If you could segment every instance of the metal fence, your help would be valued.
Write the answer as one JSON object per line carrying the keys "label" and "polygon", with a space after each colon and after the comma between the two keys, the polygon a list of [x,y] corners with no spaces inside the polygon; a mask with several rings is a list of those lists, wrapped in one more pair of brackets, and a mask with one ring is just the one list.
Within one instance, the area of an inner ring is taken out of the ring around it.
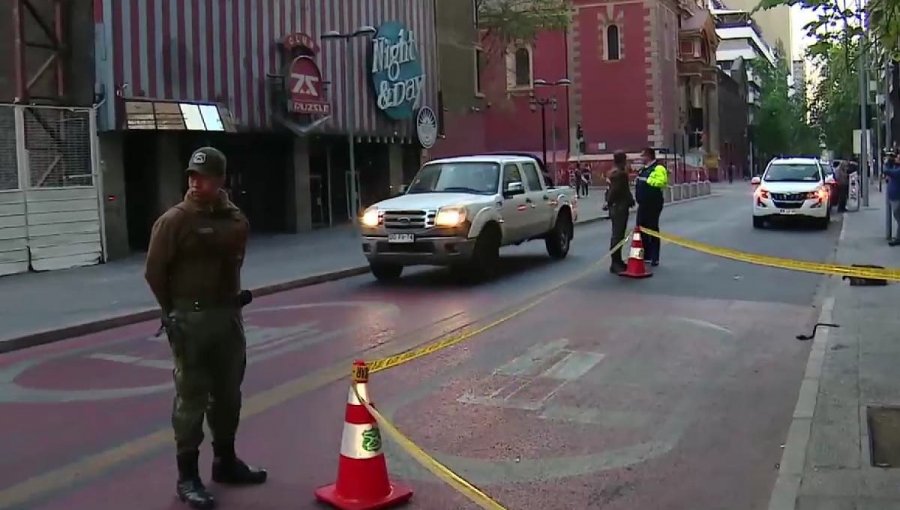
{"label": "metal fence", "polygon": [[31,107],[24,109],[25,147],[29,155],[28,159],[30,186],[38,188],[82,186],[91,186],[93,182],[92,161],[91,154],[92,146],[90,120],[91,111],[85,110],[51,109]]}
{"label": "metal fence", "polygon": [[0,275],[31,270],[41,271],[94,264],[105,260],[104,216],[101,198],[102,180],[98,178],[98,145],[95,109],[87,108],[20,105],[0,105]]}
{"label": "metal fence", "polygon": [[9,107],[0,107],[0,191],[19,189],[17,154],[16,144],[15,113],[13,108]]}

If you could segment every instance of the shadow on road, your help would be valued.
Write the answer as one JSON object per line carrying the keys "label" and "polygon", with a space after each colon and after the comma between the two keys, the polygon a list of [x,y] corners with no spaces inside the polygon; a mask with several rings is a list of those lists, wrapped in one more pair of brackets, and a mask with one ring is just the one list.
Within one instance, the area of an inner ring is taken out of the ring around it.
{"label": "shadow on road", "polygon": [[397,288],[426,289],[430,291],[436,291],[443,287],[455,289],[468,287],[475,288],[491,285],[548,266],[556,262],[546,255],[505,255],[501,253],[501,260],[496,276],[490,280],[482,282],[467,281],[448,268],[423,266],[407,268],[403,276],[399,281],[391,283],[372,281],[370,285],[385,288]]}

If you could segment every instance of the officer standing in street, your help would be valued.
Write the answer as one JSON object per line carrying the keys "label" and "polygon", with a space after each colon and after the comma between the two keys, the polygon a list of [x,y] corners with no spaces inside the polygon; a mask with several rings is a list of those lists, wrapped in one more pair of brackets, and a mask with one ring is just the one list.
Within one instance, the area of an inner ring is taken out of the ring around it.
{"label": "officer standing in street", "polygon": [[[635,203],[629,185],[629,176],[627,166],[627,155],[622,151],[616,151],[613,158],[614,168],[608,176],[608,186],[606,194],[606,201],[611,223],[611,230],[610,249],[615,248],[626,235],[629,214],[629,210]],[[611,254],[610,272],[616,274],[625,270],[626,266],[622,258],[621,246]]]}
{"label": "officer standing in street", "polygon": [[[655,150],[651,148],[646,148],[641,152],[644,165],[637,177],[635,185],[635,194],[638,205],[637,222],[640,227],[645,227],[659,232],[659,221],[664,204],[664,198],[663,191],[668,184],[668,173],[666,168],[657,162]],[[645,250],[645,259],[653,266],[659,266],[660,248],[660,239],[644,234],[642,240]]]}
{"label": "officer standing in street", "polygon": [[267,471],[250,467],[235,454],[235,437],[239,422],[242,399],[241,389],[246,365],[246,341],[244,336],[241,306],[249,301],[248,292],[241,292],[240,273],[244,258],[249,226],[247,219],[229,199],[223,188],[226,177],[226,157],[216,148],[203,147],[192,154],[187,170],[189,189],[183,201],[165,212],[153,226],[146,262],[145,277],[161,308],[163,324],[173,353],[175,393],[172,418],[177,452],[178,480],[176,490],[180,500],[197,509],[215,508],[215,500],[202,483],[198,467],[199,448],[204,438],[203,423],[205,417],[212,433],[214,456],[211,478],[217,483],[235,485],[261,484],[267,480]]}

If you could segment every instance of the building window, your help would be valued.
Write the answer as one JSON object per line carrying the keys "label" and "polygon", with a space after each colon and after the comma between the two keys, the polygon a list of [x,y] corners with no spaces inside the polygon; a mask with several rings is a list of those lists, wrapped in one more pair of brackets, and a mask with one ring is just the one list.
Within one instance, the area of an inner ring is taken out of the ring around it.
{"label": "building window", "polygon": [[507,81],[508,89],[530,89],[533,85],[533,57],[531,47],[519,46],[507,55]]}
{"label": "building window", "polygon": [[477,46],[474,50],[474,78],[475,82],[474,84],[476,96],[482,97],[484,96],[483,87],[483,74],[485,67],[485,63],[484,50]]}
{"label": "building window", "polygon": [[620,36],[619,27],[616,25],[611,25],[607,27],[606,36],[606,50],[607,60],[613,61],[620,60],[621,57],[620,52]]}

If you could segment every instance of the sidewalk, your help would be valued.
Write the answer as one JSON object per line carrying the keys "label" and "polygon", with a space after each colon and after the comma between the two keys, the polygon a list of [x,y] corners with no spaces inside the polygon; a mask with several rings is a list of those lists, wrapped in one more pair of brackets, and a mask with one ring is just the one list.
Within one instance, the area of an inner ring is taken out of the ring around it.
{"label": "sidewalk", "polygon": [[[837,323],[841,328],[821,329],[814,341],[769,509],[774,510],[815,509],[896,510],[900,507],[900,461],[890,469],[873,467],[868,412],[878,406],[900,406],[900,283],[891,283],[883,287],[850,286],[849,282],[832,279],[830,296],[825,299],[819,321]],[[846,214],[836,259],[838,263],[872,264],[887,267],[900,267],[900,247],[888,247],[885,238],[885,208],[883,195],[873,191],[870,200],[871,207]],[[880,418],[873,421],[889,433],[885,436],[879,435],[879,445],[886,445],[896,459],[900,451],[900,417],[895,417],[891,424]]]}
{"label": "sidewalk", "polygon": [[[144,253],[129,258],[95,266],[42,273],[28,273],[0,278],[0,353],[154,318],[158,313],[155,302],[143,279]],[[344,226],[304,234],[255,237],[250,242],[243,275],[243,285],[260,295],[366,273],[368,269],[355,228]],[[603,189],[592,188],[589,196],[579,200],[579,224],[609,218],[603,209]]]}

